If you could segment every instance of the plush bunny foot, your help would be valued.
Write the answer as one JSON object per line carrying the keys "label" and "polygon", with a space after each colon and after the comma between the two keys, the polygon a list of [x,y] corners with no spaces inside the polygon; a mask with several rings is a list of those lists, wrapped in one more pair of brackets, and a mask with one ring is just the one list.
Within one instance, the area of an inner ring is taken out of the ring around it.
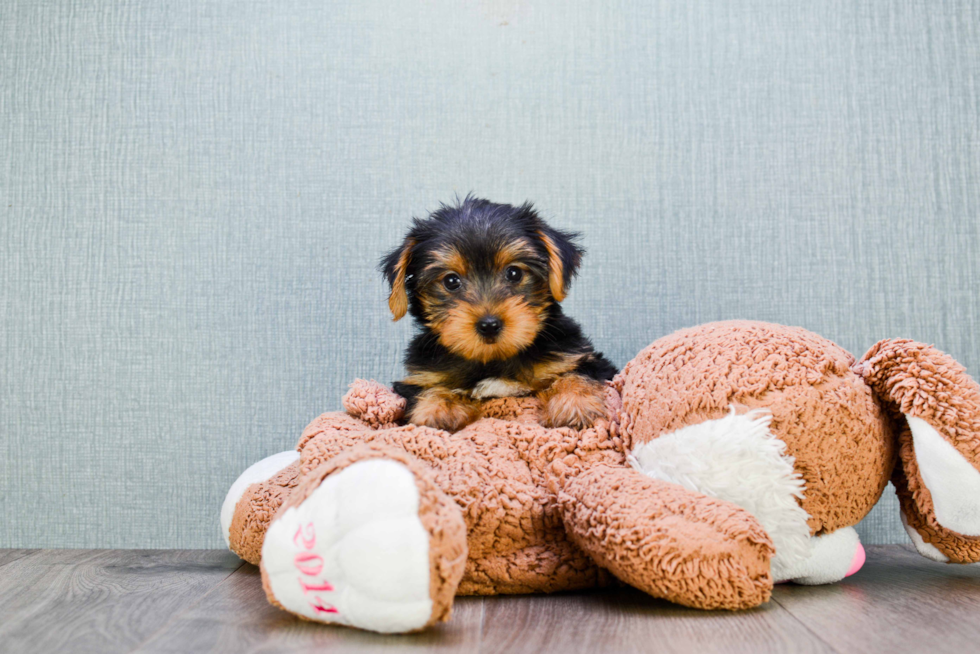
{"label": "plush bunny foot", "polygon": [[227,546],[244,560],[257,565],[260,559],[262,543],[270,520],[298,483],[300,453],[293,450],[278,453],[257,462],[245,470],[231,486],[221,507],[220,518],[222,532]]}
{"label": "plush bunny foot", "polygon": [[426,479],[409,468],[420,464],[383,458],[363,458],[345,466],[328,461],[303,481],[269,526],[262,551],[262,581],[271,602],[308,620],[339,624],[385,633],[416,631],[448,618],[453,595],[462,575],[466,554],[465,528],[459,508]]}
{"label": "plush bunny foot", "polygon": [[774,572],[776,583],[788,581],[805,585],[819,585],[835,583],[858,572],[865,562],[865,551],[859,540],[856,530],[851,527],[844,527],[830,534],[811,538],[811,553],[809,557],[789,568]]}

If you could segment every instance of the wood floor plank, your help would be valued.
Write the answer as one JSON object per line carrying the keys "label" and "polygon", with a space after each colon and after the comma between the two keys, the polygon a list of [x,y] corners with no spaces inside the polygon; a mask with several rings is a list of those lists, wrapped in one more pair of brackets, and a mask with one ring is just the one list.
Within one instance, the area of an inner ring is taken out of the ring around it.
{"label": "wood floor plank", "polygon": [[948,651],[973,651],[980,639],[980,566],[949,566],[931,562],[902,547],[868,547],[868,563],[860,573],[838,584],[820,587],[778,586],[769,605],[747,612],[703,612],[672,605],[628,588],[548,596],[459,598],[451,622],[419,635],[386,636],[304,622],[266,603],[257,569],[222,551],[182,551],[0,550],[0,653],[65,651],[78,652],[187,652],[297,652],[323,649],[331,652],[420,651],[445,652],[561,652],[629,651],[686,652],[893,652],[932,650],[938,642]]}
{"label": "wood floor plank", "polygon": [[749,652],[753,653],[776,652],[787,653],[828,652],[832,650],[781,607],[772,603],[746,612],[704,611],[685,608],[652,598],[631,588],[534,597],[499,597],[486,601],[481,654],[554,652],[564,654],[604,652]]}
{"label": "wood floor plank", "polygon": [[456,601],[451,621],[420,634],[385,636],[342,627],[328,626],[301,620],[269,604],[264,593],[258,568],[245,565],[206,594],[201,600],[174,619],[137,650],[142,654],[205,652],[244,654],[250,652],[307,652],[317,650],[342,653],[349,652],[365,653],[410,650],[414,652],[474,652],[478,651],[483,598],[460,598]]}
{"label": "wood floor plank", "polygon": [[243,564],[238,558],[225,551],[73,550],[45,550],[9,563],[0,570],[0,652],[19,653],[68,651],[105,653],[130,651],[165,624],[169,618],[197,599]]}
{"label": "wood floor plank", "polygon": [[33,554],[39,551],[35,549],[0,549],[0,567],[4,566],[4,565]]}
{"label": "wood floor plank", "polygon": [[898,652],[944,651],[976,651],[980,644],[980,565],[949,565],[930,561],[901,546],[868,546],[866,566],[857,574],[835,585],[812,587],[788,585],[777,589],[774,600],[842,653]]}

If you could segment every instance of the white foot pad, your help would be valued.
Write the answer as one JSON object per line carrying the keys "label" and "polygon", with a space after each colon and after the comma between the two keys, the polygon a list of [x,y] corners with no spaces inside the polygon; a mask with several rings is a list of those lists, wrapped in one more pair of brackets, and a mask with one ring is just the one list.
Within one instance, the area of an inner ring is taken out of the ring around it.
{"label": "white foot pad", "polygon": [[812,538],[812,553],[809,558],[791,568],[773,572],[776,582],[791,581],[805,585],[818,585],[834,583],[858,571],[865,562],[865,552],[854,527],[846,527],[829,534]]}
{"label": "white foot pad", "polygon": [[383,633],[405,632],[424,627],[431,617],[429,537],[418,516],[419,495],[413,474],[403,465],[394,461],[375,459],[356,463],[328,477],[300,506],[290,508],[270,525],[263,545],[262,560],[274,598],[287,610],[319,622],[337,623]]}

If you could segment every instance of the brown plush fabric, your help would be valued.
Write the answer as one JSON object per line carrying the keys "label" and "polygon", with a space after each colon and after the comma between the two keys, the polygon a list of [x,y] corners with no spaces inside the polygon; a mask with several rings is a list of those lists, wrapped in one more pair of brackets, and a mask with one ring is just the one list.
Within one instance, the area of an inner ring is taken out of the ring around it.
{"label": "brown plush fabric", "polygon": [[740,609],[752,607],[769,600],[773,582],[768,564],[775,551],[768,536],[752,515],[733,504],[686,490],[676,485],[652,479],[630,469],[599,465],[567,482],[559,495],[567,529],[575,542],[618,578],[654,596],[692,607],[707,609]]}
{"label": "brown plush fabric", "polygon": [[541,403],[539,399],[533,396],[520,397],[496,398],[485,400],[481,408],[481,418],[496,418],[502,420],[512,420],[536,424],[540,422]]}
{"label": "brown plush fabric", "polygon": [[911,431],[902,414],[924,419],[975,468],[980,469],[980,387],[954,359],[931,346],[904,339],[881,340],[863,357],[861,366],[865,379],[886,402],[890,409],[898,435],[900,466],[896,466],[892,479],[908,522],[922,537],[924,541],[933,545],[955,563],[972,563],[980,561],[980,538],[961,535],[940,525],[935,518],[931,494],[921,478],[915,456]]}
{"label": "brown plush fabric", "polygon": [[261,558],[261,551],[266,531],[282,503],[288,498],[299,483],[299,461],[291,464],[266,481],[253,484],[247,488],[236,505],[229,531],[230,549],[247,562],[257,566]]}
{"label": "brown plush fabric", "polygon": [[621,425],[627,449],[681,428],[725,415],[733,404],[740,412],[764,407],[774,415],[769,430],[784,442],[807,486],[801,506],[809,513],[812,534],[828,533],[859,522],[879,499],[894,463],[894,442],[880,407],[871,390],[852,369],[854,358],[835,344],[801,328],[743,321],[716,322],[680,331],[657,341],[639,353],[613,382],[622,395]]}
{"label": "brown plush fabric", "polygon": [[357,433],[374,428],[370,424],[343,412],[328,412],[317,417],[305,428],[296,447],[297,451],[302,452],[310,440],[325,433],[341,432],[346,433]]}
{"label": "brown plush fabric", "polygon": [[[435,485],[429,468],[401,449],[369,444],[355,446],[304,476],[302,481],[282,507],[281,512],[299,505],[311,495],[328,476],[355,463],[377,458],[396,461],[406,466],[414,475],[419,494],[419,519],[429,535],[430,580],[429,589],[433,604],[432,613],[425,627],[448,620],[451,614],[452,600],[462,577],[467,556],[467,540],[466,527],[458,505]],[[260,566],[265,591],[270,603],[283,608],[272,594],[265,568]]]}
{"label": "brown plush fabric", "polygon": [[[543,428],[540,400],[533,397],[492,399],[480,405],[481,418],[455,434],[417,425],[401,426],[405,402],[380,384],[358,380],[343,400],[348,413],[327,413],[312,422],[299,441],[301,485],[286,502],[298,501],[332,471],[365,457],[381,456],[408,463],[428,497],[426,527],[434,537],[434,602],[448,610],[450,586],[459,594],[549,592],[608,584],[611,574],[654,595],[691,606],[706,608],[748,608],[768,600],[773,544],[754,517],[732,504],[651,479],[627,467],[627,457],[635,446],[705,420],[723,417],[733,405],[739,413],[760,408],[772,413],[770,431],[784,443],[806,485],[801,505],[808,513],[811,533],[821,534],[858,523],[874,505],[893,470],[900,441],[902,464],[894,478],[911,525],[955,562],[980,559],[980,541],[943,530],[932,516],[931,500],[918,475],[903,412],[929,420],[976,467],[980,458],[980,389],[950,357],[911,341],[882,341],[859,363],[845,350],[806,330],[763,323],[734,321],[699,326],[661,338],[637,355],[605,389],[606,418],[585,430]],[[275,490],[257,489],[237,506],[234,524],[251,524],[252,541],[263,535]],[[462,547],[451,515],[462,519],[467,555],[457,587],[453,581]]]}

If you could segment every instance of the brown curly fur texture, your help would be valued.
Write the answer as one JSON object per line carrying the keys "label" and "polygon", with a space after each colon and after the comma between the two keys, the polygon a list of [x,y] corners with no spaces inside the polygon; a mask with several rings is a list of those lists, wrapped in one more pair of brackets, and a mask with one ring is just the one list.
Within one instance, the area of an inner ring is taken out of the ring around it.
{"label": "brown curly fur texture", "polygon": [[621,419],[624,440],[629,448],[689,425],[724,416],[732,405],[739,409],[765,408],[774,416],[769,430],[785,444],[807,486],[801,506],[810,516],[809,525],[813,534],[827,533],[858,523],[878,501],[894,464],[894,441],[883,412],[871,390],[852,369],[855,359],[835,344],[801,328],[746,321],[712,323],[680,331],[658,340],[639,353],[613,381],[624,401]]}
{"label": "brown curly fur texture", "polygon": [[405,399],[391,392],[389,388],[373,380],[356,380],[349,385],[349,389],[342,399],[342,404],[345,410],[351,417],[359,419],[373,428],[382,428],[395,426],[403,417],[406,405]]}
{"label": "brown curly fur texture", "polygon": [[[369,445],[358,445],[306,475],[287,501],[281,506],[281,511],[299,505],[309,497],[328,476],[357,462],[380,458],[401,463],[414,475],[419,494],[419,519],[429,535],[429,558],[430,576],[429,591],[433,606],[429,620],[422,628],[450,619],[453,598],[463,574],[467,551],[466,528],[458,506],[436,486],[427,467],[397,448],[376,447]],[[272,593],[265,568],[260,563],[263,585],[270,603],[282,608]]]}
{"label": "brown curly fur texture", "polygon": [[568,530],[575,542],[618,578],[652,595],[688,606],[705,609],[742,609],[768,601],[773,585],[769,562],[775,551],[767,534],[751,515],[734,504],[689,491],[679,486],[650,478],[630,469],[600,465],[570,480],[559,494]]}
{"label": "brown curly fur texture", "polygon": [[980,469],[980,387],[953,358],[928,345],[904,339],[891,339],[878,342],[863,357],[861,366],[865,379],[887,403],[898,434],[900,465],[896,467],[892,477],[906,520],[922,537],[924,541],[933,545],[955,563],[972,563],[980,561],[980,538],[958,534],[940,525],[935,517],[932,496],[922,480],[915,456],[911,431],[903,414],[924,419],[975,468]]}
{"label": "brown curly fur texture", "polygon": [[496,418],[502,420],[511,420],[536,424],[540,423],[540,415],[541,405],[539,400],[534,397],[515,397],[511,398],[495,398],[484,401],[481,407],[480,418]]}
{"label": "brown curly fur texture", "polygon": [[293,462],[268,480],[250,485],[238,501],[229,530],[230,549],[244,560],[257,566],[261,558],[261,550],[267,528],[283,502],[288,498],[299,483],[299,462]]}
{"label": "brown curly fur texture", "polygon": [[375,429],[370,424],[342,412],[328,412],[317,417],[304,429],[296,447],[297,451],[302,452],[310,440],[326,432],[359,433],[366,430]]}

